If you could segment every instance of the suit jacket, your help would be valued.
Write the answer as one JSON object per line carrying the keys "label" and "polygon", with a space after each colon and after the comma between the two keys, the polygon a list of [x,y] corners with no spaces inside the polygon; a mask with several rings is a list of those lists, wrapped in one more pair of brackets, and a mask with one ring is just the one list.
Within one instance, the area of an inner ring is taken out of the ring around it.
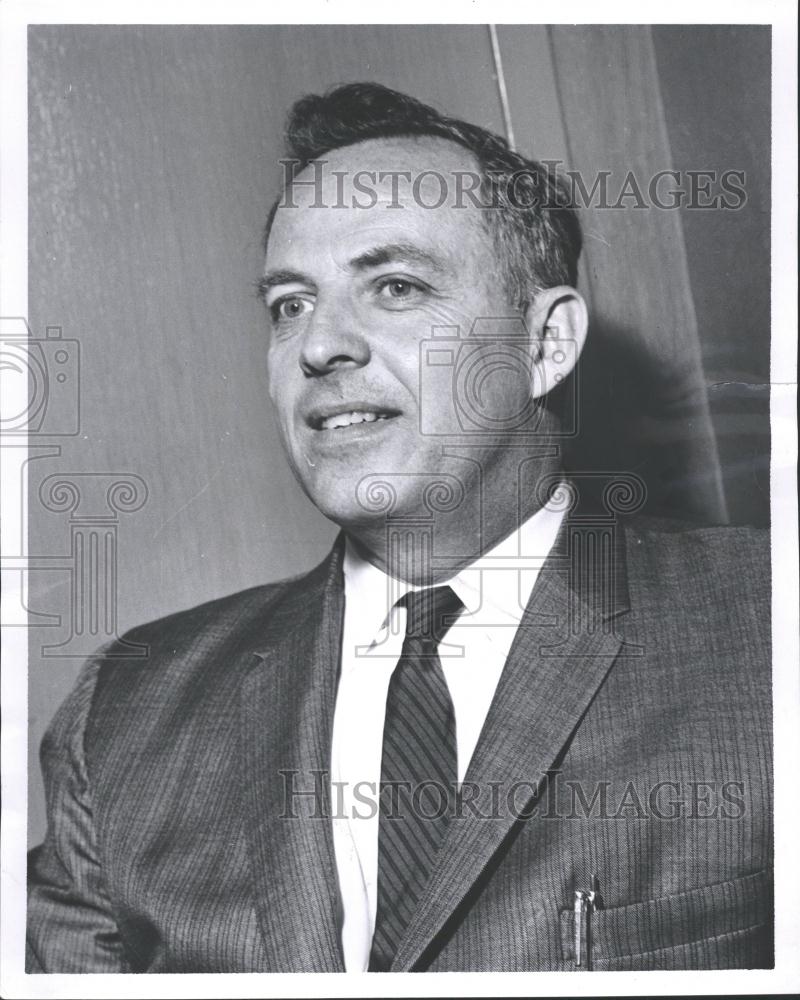
{"label": "suit jacket", "polygon": [[[396,954],[394,970],[698,969],[772,966],[771,726],[769,564],[767,533],[751,529],[692,529],[634,518],[609,534],[566,523],[531,595],[467,775],[478,799],[451,823],[428,885]],[[344,602],[341,539],[325,562],[304,577],[252,589],[135,629],[128,638],[151,647],[146,660],[101,657],[89,664],[44,739],[42,754],[48,798],[49,830],[29,864],[29,970],[46,972],[171,971],[342,971],[341,922],[327,783]],[[579,891],[595,892],[594,903],[575,905]]]}

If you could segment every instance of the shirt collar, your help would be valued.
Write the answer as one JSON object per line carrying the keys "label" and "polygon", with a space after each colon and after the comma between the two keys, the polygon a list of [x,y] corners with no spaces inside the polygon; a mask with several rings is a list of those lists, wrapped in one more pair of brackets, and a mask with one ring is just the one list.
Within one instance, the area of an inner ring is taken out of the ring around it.
{"label": "shirt collar", "polygon": [[[539,509],[503,540],[452,577],[439,583],[451,586],[470,615],[478,616],[484,612],[496,622],[498,614],[511,625],[519,623],[542,564],[553,546],[563,518],[563,512],[550,505]],[[348,537],[346,544],[343,567],[345,587],[346,614],[350,610],[354,636],[359,644],[367,646],[377,639],[388,624],[396,602],[407,593],[420,588],[389,575],[363,558]]]}

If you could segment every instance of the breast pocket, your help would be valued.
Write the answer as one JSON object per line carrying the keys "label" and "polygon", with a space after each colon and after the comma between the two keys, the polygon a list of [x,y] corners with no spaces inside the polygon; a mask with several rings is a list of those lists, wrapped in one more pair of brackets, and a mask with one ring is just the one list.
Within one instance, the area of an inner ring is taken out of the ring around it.
{"label": "breast pocket", "polygon": [[772,873],[769,868],[753,874],[654,899],[619,906],[563,910],[560,914],[562,951],[566,963],[582,969],[604,970],[770,968],[774,965],[773,938]]}

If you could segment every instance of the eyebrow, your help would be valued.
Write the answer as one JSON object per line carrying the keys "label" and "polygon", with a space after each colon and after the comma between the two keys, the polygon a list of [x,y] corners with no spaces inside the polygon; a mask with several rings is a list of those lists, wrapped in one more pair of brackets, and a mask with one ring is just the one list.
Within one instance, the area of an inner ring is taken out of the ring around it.
{"label": "eyebrow", "polygon": [[443,263],[433,255],[413,244],[400,242],[380,246],[369,249],[360,254],[349,262],[349,266],[359,271],[395,262],[415,264],[425,266],[439,273],[445,270]]}
{"label": "eyebrow", "polygon": [[315,284],[311,278],[305,274],[288,269],[276,269],[267,272],[257,281],[257,294],[259,298],[265,301],[267,293],[271,288],[282,285],[296,283],[308,285],[313,285]]}
{"label": "eyebrow", "polygon": [[[443,273],[446,269],[443,263],[434,255],[410,243],[399,242],[370,248],[348,261],[348,267],[356,271],[362,271],[392,263],[406,263],[424,266],[438,273]],[[257,283],[257,294],[263,301],[270,289],[280,285],[296,283],[315,286],[314,280],[307,275],[290,269],[274,269],[266,272]]]}

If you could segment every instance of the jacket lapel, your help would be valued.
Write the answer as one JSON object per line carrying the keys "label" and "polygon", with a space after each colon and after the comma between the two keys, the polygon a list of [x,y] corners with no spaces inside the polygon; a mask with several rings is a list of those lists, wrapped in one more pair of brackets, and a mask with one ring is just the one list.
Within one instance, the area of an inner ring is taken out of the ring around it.
{"label": "jacket lapel", "polygon": [[[433,875],[398,948],[391,971],[410,971],[467,894],[511,830],[521,810],[530,805],[533,787],[539,787],[559,756],[620,651],[621,641],[613,632],[613,618],[627,609],[624,550],[620,543],[597,547],[597,533],[575,526],[566,519],[553,550],[539,576],[514,641],[464,783],[477,786],[478,798],[451,824]],[[509,809],[504,792],[515,782],[523,783],[518,797]],[[492,802],[492,786],[505,790]]]}
{"label": "jacket lapel", "polygon": [[258,917],[270,971],[342,971],[339,902],[329,806],[329,779],[331,739],[344,609],[341,536],[329,559],[310,575],[294,583],[269,615],[268,632],[258,649],[249,653],[253,663],[242,687],[242,746],[248,832]]}

